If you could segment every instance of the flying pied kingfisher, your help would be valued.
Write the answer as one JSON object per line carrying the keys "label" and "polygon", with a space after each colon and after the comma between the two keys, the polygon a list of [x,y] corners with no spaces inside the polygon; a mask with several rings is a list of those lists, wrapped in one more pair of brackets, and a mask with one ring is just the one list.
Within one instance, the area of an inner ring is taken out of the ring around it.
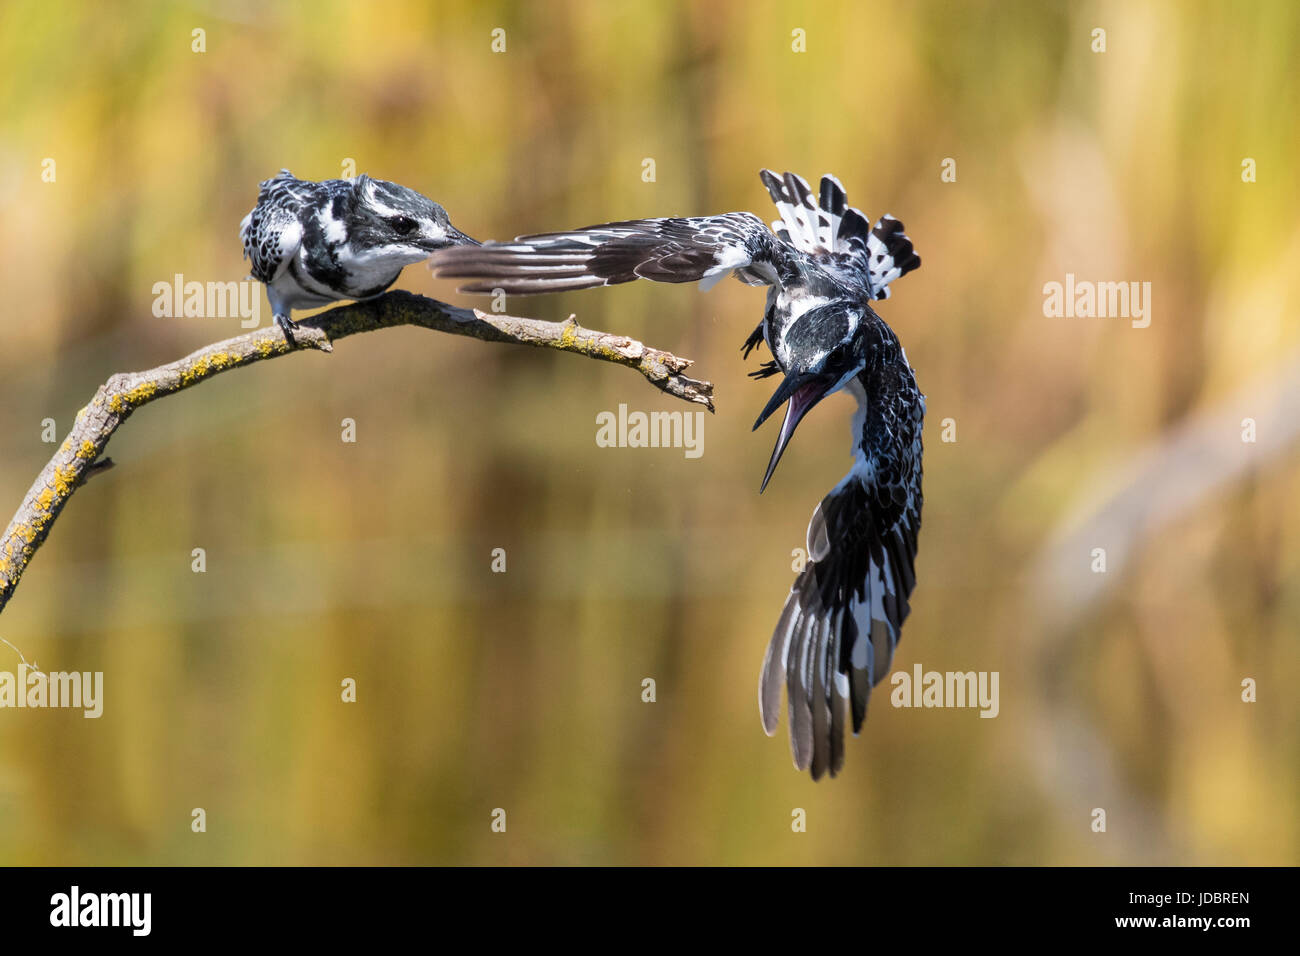
{"label": "flying pied kingfisher", "polygon": [[848,201],[836,177],[823,176],[817,204],[807,182],[790,172],[780,177],[765,169],[760,175],[781,215],[770,230],[756,215],[739,211],[715,216],[621,221],[565,232],[520,237],[514,241],[443,250],[431,258],[437,275],[472,279],[461,291],[526,294],[604,286],[642,278],[666,282],[698,281],[707,289],[730,273],[749,285],[768,285],[765,318],[744,343],[744,356],[765,342],[774,358],[751,376],[783,375],[782,381],[758,417],[755,430],[785,402],[786,412],[763,482],[764,489],[800,421],[822,398],[844,388],[859,403],[852,427],[852,468],[815,509],[807,533],[809,562],[795,580],[768,647],[759,682],[760,715],[767,734],[776,732],[782,683],[786,689],[794,765],[818,778],[843,768],[845,725],[861,731],[871,690],[888,672],[915,583],[914,566],[922,503],[922,423],[926,405],[897,336],[872,308],[871,302],[889,297],[889,283],[921,265],[901,222],[887,214],[874,225]]}
{"label": "flying pied kingfisher", "polygon": [[241,222],[240,237],[254,278],[264,283],[276,323],[293,342],[291,309],[316,307],[338,299],[364,299],[379,295],[395,281],[404,266],[426,259],[433,251],[456,244],[477,244],[452,226],[443,207],[408,187],[362,175],[349,179],[314,182],[297,179],[285,168],[274,178],[261,182],[256,205]]}

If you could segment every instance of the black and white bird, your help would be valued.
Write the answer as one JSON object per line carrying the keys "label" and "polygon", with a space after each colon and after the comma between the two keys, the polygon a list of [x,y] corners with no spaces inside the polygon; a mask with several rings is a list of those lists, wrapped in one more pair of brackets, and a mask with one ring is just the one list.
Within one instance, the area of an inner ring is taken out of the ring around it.
{"label": "black and white bird", "polygon": [[781,216],[770,229],[752,213],[734,212],[715,216],[624,221],[438,252],[430,262],[437,275],[469,279],[462,292],[522,294],[597,287],[643,278],[667,282],[699,281],[706,289],[731,273],[747,284],[769,286],[764,319],[744,344],[744,356],[765,342],[774,358],[752,376],[784,376],[753,427],[757,428],[784,403],[785,415],[763,482],[765,488],[801,419],[827,395],[846,389],[859,403],[852,425],[852,468],[814,510],[807,534],[809,561],[794,583],[768,648],[758,687],[762,723],[769,736],[777,727],[782,685],[786,687],[793,761],[816,779],[843,767],[845,726],[861,731],[871,691],[889,670],[915,583],[914,564],[922,503],[922,423],[926,405],[897,336],[870,305],[889,296],[889,283],[921,265],[901,222],[887,214],[875,223],[847,203],[846,191],[832,175],[823,176],[817,203],[807,182],[790,172],[781,177],[765,169],[761,175]]}
{"label": "black and white bird", "polygon": [[254,278],[264,283],[276,322],[291,342],[296,325],[291,318],[291,309],[315,307],[343,299],[361,300],[379,295],[395,281],[404,266],[424,260],[435,250],[458,244],[477,244],[452,226],[443,207],[414,190],[398,184],[365,176],[316,182],[297,179],[285,168],[276,177],[261,182],[257,203],[241,223],[240,236]]}

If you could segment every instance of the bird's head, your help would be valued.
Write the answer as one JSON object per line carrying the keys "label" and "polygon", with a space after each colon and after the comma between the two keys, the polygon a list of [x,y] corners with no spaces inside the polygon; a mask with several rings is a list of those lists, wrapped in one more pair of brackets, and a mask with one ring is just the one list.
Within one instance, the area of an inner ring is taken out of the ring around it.
{"label": "bird's head", "polygon": [[754,424],[755,431],[784,403],[789,403],[760,491],[764,490],[795,430],[804,416],[825,397],[845,387],[865,366],[862,337],[859,333],[859,317],[841,310],[824,308],[812,310],[796,321],[787,334],[788,357],[784,378]]}
{"label": "bird's head", "polygon": [[371,178],[363,174],[353,180],[347,233],[354,246],[369,250],[386,261],[408,264],[423,260],[436,250],[453,245],[478,243],[451,225],[448,214],[442,206],[414,190],[396,183]]}

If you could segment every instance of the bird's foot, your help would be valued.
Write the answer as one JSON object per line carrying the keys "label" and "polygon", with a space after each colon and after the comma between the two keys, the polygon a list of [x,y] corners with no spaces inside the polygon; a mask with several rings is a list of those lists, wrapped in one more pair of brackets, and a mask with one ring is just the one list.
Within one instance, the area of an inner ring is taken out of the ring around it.
{"label": "bird's foot", "polygon": [[763,327],[761,323],[754,330],[747,339],[743,345],[743,349],[742,360],[747,360],[752,351],[764,342]]}
{"label": "bird's foot", "polygon": [[291,348],[296,347],[297,343],[294,335],[294,331],[299,328],[298,323],[294,322],[288,314],[275,313],[274,320],[285,336],[287,342]]}

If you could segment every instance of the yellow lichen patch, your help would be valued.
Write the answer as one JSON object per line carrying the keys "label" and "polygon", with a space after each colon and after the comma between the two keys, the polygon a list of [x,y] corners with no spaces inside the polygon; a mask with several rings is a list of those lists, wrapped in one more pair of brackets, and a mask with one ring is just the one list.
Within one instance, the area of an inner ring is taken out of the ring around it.
{"label": "yellow lichen patch", "polygon": [[275,350],[274,343],[268,339],[259,339],[256,344],[256,348],[260,356],[265,357],[272,355]]}
{"label": "yellow lichen patch", "polygon": [[76,471],[71,467],[56,466],[54,476],[54,486],[55,490],[60,497],[65,497],[71,492],[75,484],[77,476]]}
{"label": "yellow lichen patch", "polygon": [[109,403],[110,410],[118,415],[131,410],[153,397],[157,392],[157,385],[151,382],[146,382],[123,394],[112,396]]}
{"label": "yellow lichen patch", "polygon": [[83,439],[81,445],[76,454],[78,458],[85,460],[92,460],[97,456],[97,451],[94,444],[89,439]]}
{"label": "yellow lichen patch", "polygon": [[608,358],[610,354],[597,340],[589,336],[584,337],[579,335],[580,328],[574,319],[563,324],[558,348],[580,354],[591,355]]}
{"label": "yellow lichen patch", "polygon": [[38,496],[36,502],[42,511],[48,511],[55,499],[55,493],[53,489],[46,487]]}
{"label": "yellow lichen patch", "polygon": [[198,358],[182,373],[181,380],[182,386],[188,386],[212,374],[228,369],[238,364],[239,356],[224,351]]}

